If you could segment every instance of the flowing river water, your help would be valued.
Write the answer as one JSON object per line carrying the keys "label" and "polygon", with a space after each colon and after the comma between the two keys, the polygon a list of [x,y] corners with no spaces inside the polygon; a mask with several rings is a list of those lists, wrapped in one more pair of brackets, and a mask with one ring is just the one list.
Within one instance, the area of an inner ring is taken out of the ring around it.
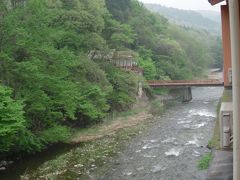
{"label": "flowing river water", "polygon": [[[210,87],[206,88],[192,88],[193,99],[190,103],[184,104],[180,103],[168,108],[165,113],[155,118],[146,131],[129,141],[124,149],[102,167],[98,167],[86,177],[81,177],[76,179],[113,180],[204,180],[206,177],[206,171],[200,171],[197,167],[197,163],[201,157],[201,156],[211,151],[206,146],[211,138],[215,124],[216,112],[217,105],[222,94],[223,88],[217,87]],[[37,164],[34,160],[29,162],[30,166],[38,166],[42,163],[47,160],[50,155],[46,155],[48,158],[40,157]],[[4,175],[4,179],[15,179],[17,171]],[[66,149],[61,152],[61,154],[69,151]],[[21,164],[15,168],[17,169],[21,169]],[[52,159],[55,155],[48,159]]]}
{"label": "flowing river water", "polygon": [[207,88],[194,88],[192,92],[193,94],[193,101],[187,104],[179,104],[168,109],[163,115],[156,117],[154,122],[147,132],[131,140],[127,145],[125,150],[119,153],[118,157],[114,159],[109,163],[92,174],[90,179],[109,180],[202,180],[206,179],[206,171],[200,171],[197,167],[197,163],[201,157],[201,156],[211,151],[206,146],[211,138],[215,124],[217,105],[222,94],[222,88],[216,87],[209,87]]}

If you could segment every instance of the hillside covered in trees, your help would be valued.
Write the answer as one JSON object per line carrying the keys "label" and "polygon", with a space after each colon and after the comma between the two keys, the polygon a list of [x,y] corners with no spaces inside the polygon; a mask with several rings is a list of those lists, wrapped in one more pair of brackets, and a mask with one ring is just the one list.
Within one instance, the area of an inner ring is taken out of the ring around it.
{"label": "hillside covered in trees", "polygon": [[113,111],[123,111],[131,107],[136,100],[138,81],[143,78],[128,71],[123,70],[104,60],[96,61],[90,59],[88,55],[90,51],[96,50],[107,53],[113,49],[120,51],[126,51],[130,50],[135,52],[138,65],[144,69],[144,79],[191,79],[204,75],[204,70],[215,63],[219,54],[216,38],[204,31],[185,28],[169,23],[166,18],[152,13],[136,0],[6,0],[0,0],[0,7],[0,134],[0,153],[5,155],[10,153],[23,152],[33,153],[41,150],[50,144],[67,141],[75,127],[80,127],[101,121],[107,114]]}
{"label": "hillside covered in trees", "polygon": [[220,12],[210,11],[201,11],[185,10],[168,7],[162,6],[158,4],[144,4],[146,8],[161,15],[167,18],[173,22],[180,25],[184,26],[197,28],[209,31],[210,33],[219,35],[220,37],[221,31],[221,19]]}

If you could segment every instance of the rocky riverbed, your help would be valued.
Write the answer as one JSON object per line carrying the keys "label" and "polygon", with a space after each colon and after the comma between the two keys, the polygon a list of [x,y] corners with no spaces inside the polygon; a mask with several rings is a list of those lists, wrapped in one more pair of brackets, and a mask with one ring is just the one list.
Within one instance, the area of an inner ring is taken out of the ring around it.
{"label": "rocky riverbed", "polygon": [[223,88],[195,88],[193,91],[193,101],[187,104],[179,104],[168,109],[163,115],[156,117],[154,122],[147,132],[135,138],[129,142],[124,151],[120,152],[118,156],[104,166],[96,169],[96,171],[89,175],[89,179],[113,180],[128,180],[132,179],[145,180],[204,180],[206,177],[206,171],[200,171],[197,167],[197,163],[202,156],[210,151],[207,147],[207,145],[212,136],[216,115],[216,108],[222,93]]}

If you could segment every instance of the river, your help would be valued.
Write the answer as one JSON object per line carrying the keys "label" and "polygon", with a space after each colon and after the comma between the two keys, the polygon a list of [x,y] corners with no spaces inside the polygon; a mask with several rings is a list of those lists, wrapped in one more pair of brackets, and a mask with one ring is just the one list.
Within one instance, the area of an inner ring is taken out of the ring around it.
{"label": "river", "polygon": [[197,167],[197,163],[201,157],[201,156],[211,151],[206,146],[211,138],[215,124],[216,112],[217,105],[222,94],[222,88],[216,87],[209,87],[207,88],[194,88],[192,92],[193,94],[193,100],[187,104],[179,104],[168,109],[163,115],[156,117],[154,122],[147,132],[131,140],[127,145],[125,150],[119,153],[118,157],[117,157],[110,162],[93,173],[90,179],[109,180],[181,180],[202,180],[206,179],[206,171],[200,171]]}
{"label": "river", "polygon": [[[201,156],[211,151],[206,146],[211,138],[215,124],[216,110],[218,102],[222,94],[223,88],[217,87],[210,87],[206,88],[192,88],[193,100],[189,103],[185,104],[179,103],[167,109],[162,115],[154,117],[154,120],[148,125],[149,127],[144,132],[127,142],[126,147],[102,167],[96,167],[95,170],[90,172],[89,176],[85,177],[82,176],[76,179],[117,180],[204,180],[206,177],[206,171],[200,171],[197,167],[197,163],[201,157]],[[28,160],[28,162],[19,162],[12,170],[1,177],[7,180],[10,179],[18,179],[19,175],[24,172],[24,169],[34,169],[41,164],[56,157],[56,153],[51,153],[44,155]],[[59,148],[62,150],[58,154],[68,153],[69,148]]]}

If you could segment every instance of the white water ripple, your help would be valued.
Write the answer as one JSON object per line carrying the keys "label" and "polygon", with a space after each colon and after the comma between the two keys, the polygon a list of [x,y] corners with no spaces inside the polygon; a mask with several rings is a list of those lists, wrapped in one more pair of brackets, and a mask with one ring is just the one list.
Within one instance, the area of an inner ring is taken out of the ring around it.
{"label": "white water ripple", "polygon": [[148,158],[156,158],[158,156],[145,154],[144,153],[143,157]]}
{"label": "white water ripple", "polygon": [[185,146],[193,145],[197,145],[195,146],[199,147],[199,141],[197,137],[195,136],[193,140],[191,140],[186,143],[185,142]]}
{"label": "white water ripple", "polygon": [[200,152],[199,152],[195,150],[194,150],[192,154],[193,156],[198,157],[201,155]]}
{"label": "white water ripple", "polygon": [[188,124],[192,122],[191,120],[186,120],[184,121],[185,120],[177,122],[177,124]]}
{"label": "white water ripple", "polygon": [[141,148],[145,150],[147,149],[150,149],[160,147],[160,145],[159,144],[153,145],[149,143],[145,145]]}
{"label": "white water ripple", "polygon": [[166,169],[166,168],[160,165],[155,165],[155,167],[154,165],[151,171],[151,172],[156,173],[157,173]]}
{"label": "white water ripple", "polygon": [[169,156],[174,156],[178,157],[180,154],[182,150],[182,148],[173,148],[168,151],[164,153],[166,154],[164,155]]}
{"label": "white water ripple", "polygon": [[192,109],[194,110],[189,110],[188,115],[188,117],[197,116],[214,117],[213,118],[217,117],[216,116],[216,114],[212,112],[210,112],[206,109],[196,110],[198,109]]}
{"label": "white water ripple", "polygon": [[192,125],[188,124],[183,125],[184,128],[191,129],[198,129],[207,125],[207,122],[203,122],[201,123]]}
{"label": "white water ripple", "polygon": [[170,137],[166,139],[160,142],[164,143],[174,143],[176,139],[175,137]]}

